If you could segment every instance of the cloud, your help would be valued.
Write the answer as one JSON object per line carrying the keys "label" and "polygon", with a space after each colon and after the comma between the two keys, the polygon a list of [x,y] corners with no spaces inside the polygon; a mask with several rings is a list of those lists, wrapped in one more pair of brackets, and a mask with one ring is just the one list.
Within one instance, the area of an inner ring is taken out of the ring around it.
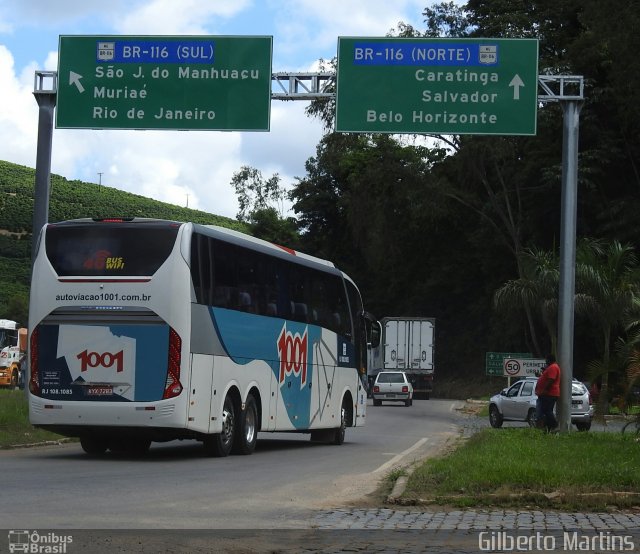
{"label": "cloud", "polygon": [[0,45],[0,81],[2,85],[0,89],[0,158],[24,165],[34,166],[36,154],[33,146],[36,142],[37,132],[38,107],[32,94],[34,66],[25,68],[20,79],[15,73],[13,54],[3,45]]}
{"label": "cloud", "polygon": [[114,27],[119,33],[137,35],[143,32],[144,34],[203,35],[212,34],[209,26],[215,27],[217,19],[227,19],[233,17],[246,8],[248,4],[248,0],[217,0],[213,2],[198,0],[154,0],[141,4],[132,10],[124,17],[114,20]]}

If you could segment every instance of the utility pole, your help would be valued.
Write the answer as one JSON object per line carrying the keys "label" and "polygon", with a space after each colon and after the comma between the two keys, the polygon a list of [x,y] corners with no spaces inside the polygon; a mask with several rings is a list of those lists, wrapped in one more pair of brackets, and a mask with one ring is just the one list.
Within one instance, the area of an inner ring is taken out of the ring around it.
{"label": "utility pole", "polygon": [[99,180],[99,188],[101,188],[101,184],[102,176],[103,172],[98,172]]}

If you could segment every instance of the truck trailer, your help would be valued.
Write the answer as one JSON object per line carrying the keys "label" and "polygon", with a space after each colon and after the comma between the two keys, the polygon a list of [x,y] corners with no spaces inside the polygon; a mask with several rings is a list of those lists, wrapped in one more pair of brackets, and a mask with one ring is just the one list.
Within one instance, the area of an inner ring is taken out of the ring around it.
{"label": "truck trailer", "polygon": [[433,388],[434,369],[434,340],[435,318],[406,317],[386,317],[380,320],[381,334],[380,344],[370,350],[371,354],[368,373],[370,389],[379,371],[404,371],[413,387],[415,399],[429,399]]}

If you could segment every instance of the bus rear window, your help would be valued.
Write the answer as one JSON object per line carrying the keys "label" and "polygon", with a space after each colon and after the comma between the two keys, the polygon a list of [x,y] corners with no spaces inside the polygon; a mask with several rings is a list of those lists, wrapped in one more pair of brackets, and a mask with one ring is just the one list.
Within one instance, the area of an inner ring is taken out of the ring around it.
{"label": "bus rear window", "polygon": [[168,257],[176,241],[178,226],[163,224],[137,224],[89,223],[74,225],[52,225],[47,228],[45,246],[48,259],[59,276],[109,277],[126,276],[152,276]]}

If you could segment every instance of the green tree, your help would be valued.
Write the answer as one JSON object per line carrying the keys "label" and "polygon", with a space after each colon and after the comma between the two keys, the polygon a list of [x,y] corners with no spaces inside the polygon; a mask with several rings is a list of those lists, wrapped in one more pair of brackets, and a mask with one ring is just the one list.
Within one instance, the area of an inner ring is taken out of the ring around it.
{"label": "green tree", "polygon": [[603,408],[606,414],[609,398],[609,376],[618,366],[617,360],[612,357],[612,343],[624,333],[624,324],[636,305],[640,294],[640,278],[638,260],[631,245],[622,244],[617,241],[606,243],[600,240],[584,240],[577,249],[576,266],[576,312],[588,317],[590,324],[598,330],[601,342],[601,360],[596,364],[590,364],[591,379],[601,378],[601,393]]}
{"label": "green tree", "polygon": [[553,252],[534,249],[525,250],[521,255],[521,263],[522,275],[519,279],[510,280],[497,290],[494,296],[494,307],[500,311],[507,311],[515,309],[520,309],[524,311],[534,352],[539,358],[549,351],[542,348],[537,337],[536,326],[537,322],[542,321],[548,335],[551,347],[550,352],[556,353],[557,347],[557,318],[559,274],[558,263],[558,257]]}
{"label": "green tree", "polygon": [[289,217],[285,218],[280,216],[274,207],[268,207],[262,209],[254,210],[251,214],[247,223],[248,224],[250,233],[254,236],[273,243],[295,249],[299,249],[299,236],[297,230],[297,223],[294,218]]}
{"label": "green tree", "polygon": [[240,170],[233,175],[231,183],[236,193],[239,205],[239,211],[237,215],[238,220],[242,222],[248,222],[253,212],[269,208],[273,208],[282,216],[284,209],[284,201],[286,198],[286,191],[280,184],[280,178],[278,174],[273,175],[267,179],[263,178],[262,173],[257,169],[247,166],[242,166]]}

